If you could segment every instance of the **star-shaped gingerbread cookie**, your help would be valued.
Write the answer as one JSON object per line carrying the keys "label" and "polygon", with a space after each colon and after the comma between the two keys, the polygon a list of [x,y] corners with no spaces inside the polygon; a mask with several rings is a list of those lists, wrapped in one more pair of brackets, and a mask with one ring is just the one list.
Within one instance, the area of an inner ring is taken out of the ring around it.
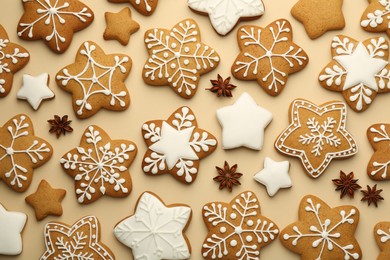
{"label": "star-shaped gingerbread cookie", "polygon": [[367,173],[370,178],[377,181],[386,180],[390,180],[390,124],[383,124],[376,124],[369,127],[367,131],[367,136],[370,143],[374,150],[375,151],[370,160],[367,167]]}
{"label": "star-shaped gingerbread cookie", "polygon": [[390,259],[390,222],[386,222],[384,221],[376,224],[374,228],[374,234],[375,240],[377,244],[381,251],[378,257],[377,256],[377,260],[385,260]]}
{"label": "star-shaped gingerbread cookie", "polygon": [[108,0],[109,2],[116,3],[130,3],[137,11],[143,15],[148,16],[152,15],[156,9],[158,2],[158,0]]}
{"label": "star-shaped gingerbread cookie", "polygon": [[361,26],[365,31],[372,32],[386,32],[390,37],[390,2],[385,0],[368,0],[369,4],[364,12],[361,17]]}

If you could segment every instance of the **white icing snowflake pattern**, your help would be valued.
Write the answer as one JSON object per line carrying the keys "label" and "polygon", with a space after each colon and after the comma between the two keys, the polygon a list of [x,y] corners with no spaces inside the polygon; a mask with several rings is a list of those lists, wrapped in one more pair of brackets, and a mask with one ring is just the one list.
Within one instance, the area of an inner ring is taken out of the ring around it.
{"label": "white icing snowflake pattern", "polygon": [[191,214],[191,208],[184,205],[166,206],[152,193],[146,192],[141,195],[136,207],[135,214],[123,220],[115,227],[114,232],[117,239],[126,246],[131,248],[133,253],[134,259],[152,259],[156,260],[165,259],[188,259],[190,256],[189,248],[185,239],[184,231],[190,220]]}
{"label": "white icing snowflake pattern", "polygon": [[[390,18],[390,1],[388,0],[373,0],[369,6],[368,6],[361,19],[361,25],[365,30],[369,31],[373,31],[377,30],[382,31],[386,31],[390,26],[389,20]],[[388,23],[384,26],[381,26],[385,23]],[[377,28],[380,27],[381,29]]]}
{"label": "white icing snowflake pattern", "polygon": [[370,160],[367,167],[367,172],[370,178],[377,180],[390,180],[390,155],[389,157],[390,151],[390,124],[375,124],[370,127],[368,131],[368,138],[371,144],[375,151]]}

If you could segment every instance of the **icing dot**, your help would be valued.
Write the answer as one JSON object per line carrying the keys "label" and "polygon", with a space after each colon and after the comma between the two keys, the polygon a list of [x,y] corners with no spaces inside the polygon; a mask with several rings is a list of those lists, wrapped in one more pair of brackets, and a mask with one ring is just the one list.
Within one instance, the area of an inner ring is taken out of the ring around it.
{"label": "icing dot", "polygon": [[180,53],[176,52],[175,51],[175,55],[174,53],[175,58],[180,58]]}
{"label": "icing dot", "polygon": [[235,218],[236,220],[237,215],[235,213],[231,213],[230,216],[230,218],[234,220]]}
{"label": "icing dot", "polygon": [[240,227],[236,227],[235,230],[236,235],[237,234],[241,234],[242,232],[242,228]]}
{"label": "icing dot", "polygon": [[231,246],[234,247],[237,245],[237,241],[235,240],[231,240],[230,243]]}
{"label": "icing dot", "polygon": [[253,240],[252,236],[248,235],[249,236],[245,236],[247,237],[245,238],[247,242],[251,242]]}
{"label": "icing dot", "polygon": [[174,63],[173,63],[169,66],[173,69],[177,68],[176,67],[176,64]]}
{"label": "icing dot", "polygon": [[171,46],[172,48],[176,48],[177,46],[177,44],[176,43],[172,43]]}
{"label": "icing dot", "polygon": [[247,225],[251,227],[252,225],[253,227],[254,222],[252,220],[248,220],[247,223]]}
{"label": "icing dot", "polygon": [[163,56],[165,57],[163,58],[168,58],[169,54],[166,52],[164,52]]}
{"label": "icing dot", "polygon": [[189,47],[185,47],[184,50],[187,54],[190,50]]}
{"label": "icing dot", "polygon": [[188,65],[189,64],[189,60],[187,59],[184,60],[184,65]]}
{"label": "icing dot", "polygon": [[221,227],[220,230],[221,233],[225,233],[226,231],[226,227]]}
{"label": "icing dot", "polygon": [[6,149],[7,156],[8,155],[10,156],[14,154],[14,151],[12,147],[10,147]]}

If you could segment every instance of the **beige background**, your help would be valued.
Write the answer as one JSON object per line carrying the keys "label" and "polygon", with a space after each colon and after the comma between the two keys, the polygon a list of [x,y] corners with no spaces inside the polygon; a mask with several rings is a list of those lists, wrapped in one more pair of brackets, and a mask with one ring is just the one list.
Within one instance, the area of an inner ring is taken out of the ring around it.
{"label": "beige background", "polygon": [[[236,39],[236,29],[226,37],[219,37],[210,25],[208,17],[198,15],[190,11],[185,0],[164,0],[160,2],[156,11],[151,17],[145,17],[133,10],[133,18],[141,24],[141,30],[133,35],[129,45],[125,47],[114,41],[104,41],[102,37],[105,26],[104,11],[117,12],[129,4],[112,4],[105,0],[83,0],[95,13],[95,20],[91,26],[75,35],[70,48],[62,55],[53,54],[42,41],[30,42],[19,40],[16,34],[17,23],[23,12],[21,0],[0,0],[0,22],[7,30],[12,41],[22,44],[31,52],[31,62],[15,76],[13,88],[9,95],[0,101],[0,126],[17,113],[26,113],[33,119],[36,134],[50,142],[54,148],[54,154],[51,160],[42,167],[35,170],[32,185],[25,193],[19,195],[0,183],[0,202],[10,210],[25,212],[28,216],[28,222],[23,233],[24,249],[22,255],[11,259],[37,259],[44,251],[43,228],[47,221],[60,221],[71,224],[86,215],[93,214],[99,218],[102,228],[102,241],[112,249],[118,259],[131,259],[131,250],[120,244],[113,235],[113,227],[119,220],[133,213],[136,201],[141,193],[147,190],[155,192],[167,203],[185,203],[193,208],[193,218],[187,232],[192,248],[192,259],[201,259],[201,245],[207,233],[201,215],[201,207],[209,201],[229,201],[241,191],[253,190],[260,200],[262,213],[277,223],[281,229],[296,220],[300,199],[307,194],[313,194],[325,199],[332,207],[350,203],[361,210],[361,219],[356,234],[365,259],[375,259],[379,251],[373,239],[373,227],[378,221],[390,220],[390,182],[379,183],[379,187],[384,189],[383,194],[386,200],[376,208],[359,201],[362,196],[358,193],[354,200],[347,198],[340,200],[331,179],[338,177],[339,170],[354,171],[362,186],[375,184],[366,176],[366,167],[373,151],[366,138],[366,129],[372,124],[380,122],[390,122],[389,108],[390,94],[379,95],[367,111],[361,114],[349,110],[347,127],[358,143],[360,151],[356,156],[345,161],[334,161],[320,179],[313,180],[306,176],[298,159],[283,156],[277,153],[273,146],[276,137],[288,124],[288,106],[296,98],[305,98],[319,104],[332,100],[342,100],[341,94],[323,89],[317,81],[318,73],[331,60],[330,43],[333,36],[340,33],[362,40],[375,35],[364,32],[359,25],[360,17],[368,4],[367,0],[346,0],[343,7],[346,18],[346,28],[341,31],[328,33],[314,41],[308,38],[301,24],[292,18],[289,12],[296,0],[265,0],[266,12],[262,18],[248,23],[264,26],[279,18],[286,18],[292,22],[295,42],[307,52],[310,58],[309,64],[303,71],[291,76],[283,93],[275,98],[269,96],[254,82],[244,82],[233,79],[232,83],[238,85],[233,98],[218,98],[204,89],[210,87],[209,80],[215,78],[218,72],[224,77],[230,76],[230,68],[239,51]],[[262,106],[270,110],[275,117],[266,132],[264,149],[259,152],[243,148],[225,152],[220,145],[212,155],[202,160],[197,180],[189,186],[179,183],[170,175],[155,177],[146,176],[141,169],[141,161],[146,148],[140,132],[142,122],[155,119],[165,119],[179,106],[186,105],[192,108],[196,115],[200,127],[210,131],[221,141],[221,130],[215,116],[216,109],[231,104],[242,92],[248,92]],[[179,21],[189,17],[193,18],[199,23],[203,42],[215,48],[220,54],[222,60],[218,68],[202,77],[197,93],[192,100],[184,100],[167,87],[152,87],[144,84],[141,77],[142,67],[148,56],[143,44],[143,34],[147,29],[157,27],[170,28]],[[82,133],[87,126],[95,123],[107,131],[113,139],[130,139],[138,145],[139,153],[130,169],[134,187],[130,196],[123,199],[102,198],[91,205],[81,206],[76,201],[71,178],[64,173],[59,164],[59,159],[64,153],[78,145]],[[71,96],[57,87],[53,79],[59,69],[73,62],[77,50],[84,40],[94,40],[108,53],[127,53],[133,58],[133,68],[126,83],[130,92],[132,103],[127,111],[116,113],[102,110],[90,119],[76,120],[71,104]],[[46,179],[54,187],[65,188],[68,192],[63,202],[64,214],[59,218],[49,217],[40,222],[36,221],[33,211],[24,201],[25,197],[35,191],[41,179]],[[263,168],[263,162],[265,155],[277,160],[289,160],[291,164],[290,174],[294,184],[291,189],[282,190],[273,198],[268,197],[264,187],[252,179],[253,175]],[[56,94],[55,99],[43,103],[37,112],[33,111],[27,102],[16,100],[16,94],[20,86],[23,72],[35,75],[47,71],[51,76],[50,86]],[[216,175],[215,165],[222,166],[225,159],[231,164],[238,163],[240,172],[245,175],[241,178],[242,186],[236,187],[232,193],[218,190],[218,184],[211,179]],[[52,118],[53,114],[68,114],[73,121],[74,133],[58,139],[48,133],[49,126],[46,120]],[[262,251],[262,259],[300,259],[297,255],[290,253],[277,240]]]}

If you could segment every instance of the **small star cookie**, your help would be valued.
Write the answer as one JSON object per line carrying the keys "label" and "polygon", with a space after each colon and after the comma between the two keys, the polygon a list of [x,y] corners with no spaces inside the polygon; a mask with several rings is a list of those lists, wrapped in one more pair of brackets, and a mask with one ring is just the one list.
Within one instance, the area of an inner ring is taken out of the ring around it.
{"label": "small star cookie", "polygon": [[375,225],[374,230],[374,234],[375,240],[377,244],[381,251],[378,257],[377,256],[377,260],[385,260],[390,259],[390,222],[380,222]]}
{"label": "small star cookie", "polygon": [[390,37],[390,2],[386,0],[369,0],[369,4],[364,12],[361,17],[361,23],[360,21],[361,26],[365,31],[372,32],[386,32]]}
{"label": "small star cookie", "polygon": [[370,143],[374,150],[375,151],[370,160],[367,167],[367,173],[370,178],[376,181],[386,180],[390,180],[390,124],[374,124],[367,129],[367,136]]}
{"label": "small star cookie", "polygon": [[148,16],[152,15],[156,9],[158,2],[158,0],[108,0],[109,2],[116,3],[130,3],[137,11],[143,15]]}

